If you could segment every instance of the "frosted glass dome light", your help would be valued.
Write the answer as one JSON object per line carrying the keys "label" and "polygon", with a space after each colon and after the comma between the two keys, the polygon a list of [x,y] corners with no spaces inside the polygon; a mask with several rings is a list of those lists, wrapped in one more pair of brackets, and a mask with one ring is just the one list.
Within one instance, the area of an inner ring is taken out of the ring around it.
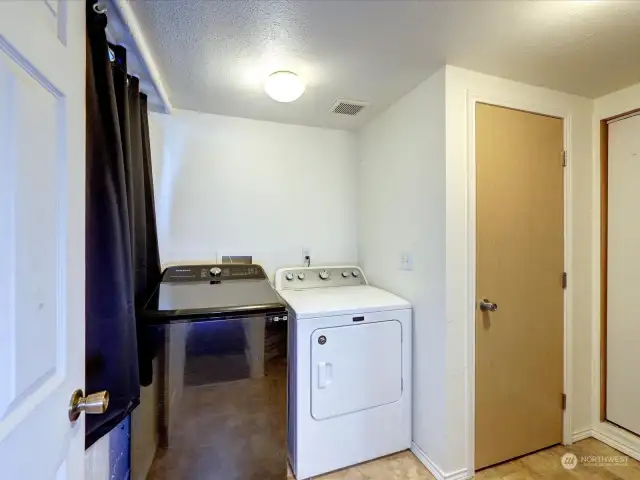
{"label": "frosted glass dome light", "polygon": [[305,83],[295,73],[287,71],[278,71],[273,73],[268,77],[264,87],[267,95],[276,101],[286,103],[295,101],[305,92]]}

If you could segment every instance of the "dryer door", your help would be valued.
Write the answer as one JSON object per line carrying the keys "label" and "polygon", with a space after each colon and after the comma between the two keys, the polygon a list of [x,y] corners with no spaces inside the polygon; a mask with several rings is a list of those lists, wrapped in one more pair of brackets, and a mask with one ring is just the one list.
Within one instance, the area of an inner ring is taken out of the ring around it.
{"label": "dryer door", "polygon": [[399,401],[402,394],[402,326],[397,320],[380,322],[320,329],[314,331],[311,337],[312,356],[311,414],[317,421]]}

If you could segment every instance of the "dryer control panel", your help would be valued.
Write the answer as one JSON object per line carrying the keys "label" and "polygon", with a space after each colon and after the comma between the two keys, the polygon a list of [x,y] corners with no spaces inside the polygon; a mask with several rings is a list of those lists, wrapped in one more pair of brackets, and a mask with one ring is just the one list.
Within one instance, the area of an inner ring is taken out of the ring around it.
{"label": "dryer control panel", "polygon": [[276,290],[296,290],[327,287],[341,287],[348,286],[369,285],[360,267],[352,266],[330,266],[308,267],[292,267],[279,269],[276,273],[275,278],[275,284]]}

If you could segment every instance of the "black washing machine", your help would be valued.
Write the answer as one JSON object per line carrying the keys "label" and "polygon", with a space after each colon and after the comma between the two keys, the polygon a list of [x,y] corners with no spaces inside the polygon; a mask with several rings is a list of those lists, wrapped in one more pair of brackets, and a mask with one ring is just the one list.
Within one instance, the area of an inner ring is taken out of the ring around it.
{"label": "black washing machine", "polygon": [[217,480],[281,480],[286,478],[286,360],[287,312],[284,303],[273,289],[262,267],[256,265],[223,264],[174,266],[166,269],[159,284],[146,306],[143,315],[150,328],[157,330],[160,346],[155,366],[159,409],[159,425],[161,448],[150,473],[149,479],[211,478]]}

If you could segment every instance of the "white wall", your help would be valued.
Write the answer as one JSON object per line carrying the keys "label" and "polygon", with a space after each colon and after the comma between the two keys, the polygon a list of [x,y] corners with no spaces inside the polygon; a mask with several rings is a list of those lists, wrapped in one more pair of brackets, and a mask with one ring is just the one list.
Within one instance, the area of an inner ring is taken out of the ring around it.
{"label": "white wall", "polygon": [[355,134],[349,132],[291,125],[175,110],[172,116],[152,114],[150,120],[159,239],[162,263],[213,260],[223,255],[251,255],[271,273],[278,267],[300,264],[302,260],[302,248],[309,247],[313,264],[356,262],[356,177]]}
{"label": "white wall", "polygon": [[[444,291],[445,279],[445,135],[444,89],[445,72],[443,68],[373,120],[360,132],[358,140],[359,170],[359,246],[360,262],[372,284],[398,294],[411,302],[414,310],[413,355],[413,442],[436,463],[444,462],[446,454],[445,433],[444,349],[445,327]],[[410,271],[398,269],[401,253],[413,255],[414,270]]]}
{"label": "white wall", "polygon": [[594,220],[591,124],[593,101],[583,98],[447,66],[446,71],[446,246],[446,315],[447,327],[446,350],[446,426],[447,459],[440,467],[447,473],[472,466],[472,443],[468,435],[473,425],[471,397],[467,387],[472,379],[472,361],[474,302],[471,282],[475,276],[472,269],[474,247],[471,241],[474,232],[469,213],[474,201],[468,188],[469,160],[469,149],[475,142],[471,129],[469,103],[471,98],[519,109],[565,117],[566,148],[569,154],[567,193],[571,207],[567,215],[567,269],[569,276],[569,287],[566,304],[568,325],[568,334],[574,337],[566,352],[571,361],[572,371],[567,372],[570,381],[566,391],[571,412],[568,436],[591,429],[591,378],[592,374],[591,345],[592,299],[596,293],[592,288],[592,236]]}
{"label": "white wall", "polygon": [[593,215],[591,251],[592,275],[592,351],[592,415],[593,435],[620,450],[640,460],[640,439],[633,435],[608,423],[600,422],[600,304],[599,294],[601,273],[600,264],[600,219],[599,215],[600,195],[600,121],[615,116],[640,108],[640,83],[599,98],[594,101],[594,110],[592,126],[593,149],[592,167],[593,177],[592,186],[593,190],[592,205]]}

